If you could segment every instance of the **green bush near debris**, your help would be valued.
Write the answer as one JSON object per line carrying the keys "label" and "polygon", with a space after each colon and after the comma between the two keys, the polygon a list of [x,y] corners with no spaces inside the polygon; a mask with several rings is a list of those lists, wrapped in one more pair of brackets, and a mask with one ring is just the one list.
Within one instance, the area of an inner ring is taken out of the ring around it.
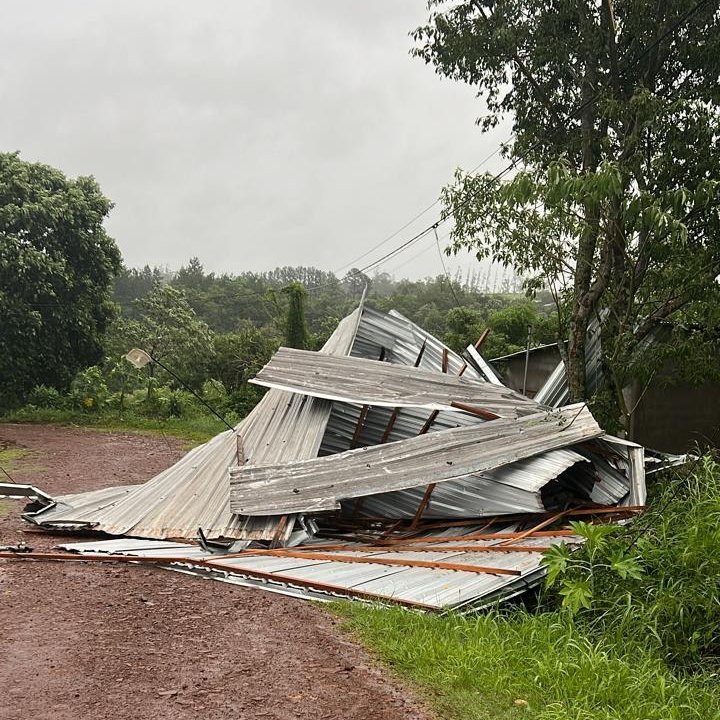
{"label": "green bush near debris", "polygon": [[[465,616],[437,616],[351,603],[334,604],[335,613],[384,661],[427,694],[443,716],[451,718],[538,718],[544,720],[718,720],[720,714],[720,464],[708,455],[693,465],[666,473],[652,486],[649,512],[610,538],[601,554],[595,553],[594,589],[592,607],[572,612],[551,589],[544,594],[537,610],[507,609]],[[620,549],[631,552],[642,570],[638,576],[623,579],[605,570]]]}
{"label": "green bush near debris", "polygon": [[350,627],[386,662],[405,678],[422,688],[445,717],[466,719],[531,717],[546,720],[683,720],[698,718],[709,720],[720,717],[720,692],[717,678],[711,673],[685,677],[673,671],[652,651],[618,645],[608,640],[592,639],[582,633],[568,612],[533,614],[521,610],[507,614],[494,612],[471,617],[422,615],[398,609],[383,609],[347,603],[334,606]]}

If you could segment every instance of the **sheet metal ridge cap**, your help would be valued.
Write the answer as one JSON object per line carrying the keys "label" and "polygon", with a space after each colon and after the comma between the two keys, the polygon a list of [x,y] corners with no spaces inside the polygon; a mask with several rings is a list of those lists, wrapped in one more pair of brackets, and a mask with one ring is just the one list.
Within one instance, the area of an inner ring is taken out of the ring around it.
{"label": "sheet metal ridge cap", "polygon": [[49,506],[55,504],[55,499],[34,485],[18,483],[0,483],[0,497],[25,498],[30,499],[35,498],[37,501],[46,503]]}

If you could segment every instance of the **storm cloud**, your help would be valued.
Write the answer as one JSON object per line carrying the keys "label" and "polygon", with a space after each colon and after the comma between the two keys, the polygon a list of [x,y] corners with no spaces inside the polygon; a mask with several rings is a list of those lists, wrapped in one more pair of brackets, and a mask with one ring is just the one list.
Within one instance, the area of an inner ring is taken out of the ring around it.
{"label": "storm cloud", "polygon": [[[440,79],[428,66],[408,55],[413,42],[407,33],[425,20],[427,13],[423,0],[276,0],[220,2],[71,1],[5,2],[1,27],[0,132],[2,150],[19,150],[24,159],[49,163],[72,175],[93,174],[115,204],[108,226],[129,265],[158,264],[175,268],[196,255],[209,270],[233,273],[302,264],[336,271],[385,238],[435,199],[457,166],[472,169],[510,134],[507,125],[483,136],[474,122],[484,109],[473,88]],[[380,268],[400,275],[421,276],[442,271],[430,238]],[[357,263],[365,265],[436,219],[437,206],[389,243]],[[503,166],[497,155],[484,166],[488,170]],[[467,267],[473,260],[450,261]]]}

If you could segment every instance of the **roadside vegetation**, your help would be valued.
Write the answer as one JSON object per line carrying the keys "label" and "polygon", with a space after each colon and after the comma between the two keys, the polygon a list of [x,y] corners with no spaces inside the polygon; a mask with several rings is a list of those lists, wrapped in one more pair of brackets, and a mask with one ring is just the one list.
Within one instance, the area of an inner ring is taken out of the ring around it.
{"label": "roadside vegetation", "polygon": [[[720,719],[720,463],[708,455],[692,467],[667,472],[653,487],[649,510],[635,522],[591,542],[555,575],[553,585],[544,589],[535,608],[502,609],[465,615],[435,616],[353,603],[339,603],[333,607],[348,627],[401,676],[422,690],[444,717],[461,719],[534,717],[544,720],[676,720]],[[560,592],[564,581],[592,581],[595,592],[587,607],[573,607]],[[620,560],[635,563],[638,571],[624,575],[611,568]]]}

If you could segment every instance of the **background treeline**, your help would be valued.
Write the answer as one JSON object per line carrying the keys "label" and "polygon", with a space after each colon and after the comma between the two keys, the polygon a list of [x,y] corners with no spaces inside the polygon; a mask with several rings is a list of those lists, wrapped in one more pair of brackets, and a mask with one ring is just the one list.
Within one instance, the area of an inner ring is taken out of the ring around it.
{"label": "background treeline", "polygon": [[[134,369],[122,356],[132,347],[142,347],[181,377],[186,383],[233,422],[243,417],[262,395],[262,389],[247,384],[281,344],[314,349],[321,347],[340,319],[356,307],[367,284],[369,304],[381,310],[396,309],[459,351],[475,341],[487,326],[492,330],[482,352],[490,358],[524,349],[530,327],[533,343],[552,342],[557,335],[557,324],[549,298],[541,295],[533,301],[516,292],[483,292],[491,280],[489,273],[455,277],[451,282],[444,276],[415,281],[397,280],[384,273],[370,278],[352,270],[345,278],[311,267],[284,267],[262,273],[246,272],[237,275],[208,273],[196,257],[174,273],[159,267],[122,268],[114,281],[112,295],[117,311],[104,336],[102,361],[76,374],[69,386],[36,385],[23,400],[27,413],[39,409],[91,413],[106,410],[151,417],[186,417],[206,415],[200,403],[178,381],[153,362],[141,370]],[[519,280],[504,280],[504,290],[519,287]]]}

